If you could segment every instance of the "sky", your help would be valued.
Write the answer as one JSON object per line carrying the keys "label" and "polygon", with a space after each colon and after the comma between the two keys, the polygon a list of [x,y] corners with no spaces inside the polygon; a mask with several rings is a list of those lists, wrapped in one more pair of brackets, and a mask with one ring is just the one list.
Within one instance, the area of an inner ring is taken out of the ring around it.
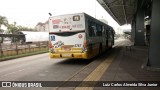
{"label": "sky", "polygon": [[77,13],[84,12],[98,19],[103,19],[107,20],[109,25],[116,29],[119,27],[118,23],[113,20],[112,18],[103,8],[96,0],[0,0],[1,1],[0,6],[0,15],[3,16],[7,17],[7,18],[10,24],[11,23],[16,22],[18,26],[19,25],[20,25],[34,28],[38,22],[44,22],[48,20],[49,16],[48,12],[49,13],[52,13],[52,16],[56,16],[59,15]]}

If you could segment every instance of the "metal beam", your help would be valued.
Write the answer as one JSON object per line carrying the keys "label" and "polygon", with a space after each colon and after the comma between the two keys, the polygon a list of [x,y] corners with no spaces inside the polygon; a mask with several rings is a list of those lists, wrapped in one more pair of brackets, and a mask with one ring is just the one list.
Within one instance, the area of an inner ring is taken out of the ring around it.
{"label": "metal beam", "polygon": [[117,22],[120,26],[121,24],[117,18],[116,16],[115,18],[115,16],[108,6],[107,6],[103,0],[97,0],[103,7],[104,9],[108,11],[115,21],[117,21]]}
{"label": "metal beam", "polygon": [[115,5],[115,4],[111,6],[108,7],[113,7],[122,6],[133,7],[133,5],[117,5],[119,4]]}
{"label": "metal beam", "polygon": [[113,3],[119,0],[115,0],[111,2],[106,5],[108,6]]}
{"label": "metal beam", "polygon": [[123,7],[123,11],[125,19],[126,24],[128,24],[127,19],[125,6],[123,5],[125,5],[124,0],[122,0]]}

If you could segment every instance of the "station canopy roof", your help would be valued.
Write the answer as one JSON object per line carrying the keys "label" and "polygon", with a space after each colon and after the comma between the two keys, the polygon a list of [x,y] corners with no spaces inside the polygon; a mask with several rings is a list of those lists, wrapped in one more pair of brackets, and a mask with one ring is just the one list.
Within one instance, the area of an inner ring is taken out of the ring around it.
{"label": "station canopy roof", "polygon": [[137,7],[137,1],[139,0],[97,0],[100,4],[112,17],[119,25],[130,24],[131,24],[131,22],[135,13],[136,13]]}

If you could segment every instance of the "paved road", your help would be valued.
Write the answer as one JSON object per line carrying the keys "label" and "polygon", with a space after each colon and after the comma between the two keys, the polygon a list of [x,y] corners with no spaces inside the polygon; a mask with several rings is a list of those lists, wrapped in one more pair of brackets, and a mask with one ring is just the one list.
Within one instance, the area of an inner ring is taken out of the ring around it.
{"label": "paved road", "polygon": [[60,59],[56,60],[56,59],[51,60],[48,53],[44,53],[46,54],[41,54],[27,57],[19,58],[20,59],[15,59],[7,61],[0,62],[0,81],[35,81],[62,81],[66,79],[78,70],[86,65],[92,61],[78,60],[70,60]]}
{"label": "paved road", "polygon": [[[94,60],[80,60],[62,59],[50,59],[48,53],[44,53],[46,54],[42,54],[31,56],[25,57],[11,60],[5,61],[0,62],[0,81],[62,81],[66,80],[72,76],[75,73],[79,70],[87,65]],[[115,45],[116,46],[120,45],[124,45],[124,40],[116,40]],[[1,87],[0,89],[2,89]],[[5,90],[7,90],[6,88]]]}

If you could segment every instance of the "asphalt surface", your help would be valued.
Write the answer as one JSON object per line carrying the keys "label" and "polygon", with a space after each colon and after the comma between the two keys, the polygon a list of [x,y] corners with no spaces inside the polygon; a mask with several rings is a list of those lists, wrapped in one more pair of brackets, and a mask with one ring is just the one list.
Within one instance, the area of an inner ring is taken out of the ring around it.
{"label": "asphalt surface", "polygon": [[[91,62],[91,60],[87,61],[82,60],[78,60],[60,59],[50,59],[48,53],[44,53],[46,54],[41,54],[32,56],[15,59],[7,61],[0,62],[0,81],[63,81],[71,77],[71,75],[72,75],[80,69],[82,68]],[[51,87],[47,88],[0,88],[0,90],[36,90],[53,90],[53,88]]]}
{"label": "asphalt surface", "polygon": [[[85,60],[75,59],[77,60],[71,59],[50,59],[48,53],[43,53],[45,54],[42,54],[31,56],[15,59],[10,60],[6,61],[1,61],[0,64],[0,81],[65,81],[78,71],[83,68],[87,65],[96,60],[92,59],[94,60]],[[52,86],[48,88],[0,88],[0,90],[36,90],[53,90]],[[123,46],[124,44],[124,40],[122,39],[120,40],[116,40],[115,45],[114,47],[119,46]]]}
{"label": "asphalt surface", "polygon": [[90,61],[86,61],[82,60],[83,61],[78,60],[74,60],[58,59],[50,59],[48,53],[44,53],[46,54],[41,54],[32,56],[15,59],[7,61],[0,62],[0,81],[62,81],[66,79],[75,72],[89,63],[90,63]]}

